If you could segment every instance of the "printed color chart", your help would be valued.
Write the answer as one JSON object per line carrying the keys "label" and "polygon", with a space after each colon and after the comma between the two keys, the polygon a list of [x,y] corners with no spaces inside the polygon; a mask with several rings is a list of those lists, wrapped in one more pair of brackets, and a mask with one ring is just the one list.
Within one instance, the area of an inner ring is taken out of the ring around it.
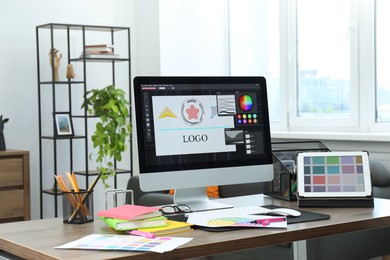
{"label": "printed color chart", "polygon": [[352,155],[350,156],[321,156],[305,157],[303,161],[304,163],[304,188],[305,192],[363,192],[365,189],[363,171],[363,163],[362,156],[358,155]]}
{"label": "printed color chart", "polygon": [[60,246],[55,247],[61,249],[78,249],[101,250],[109,250],[132,251],[149,251],[161,253],[172,250],[179,246],[184,244],[192,240],[192,238],[167,237],[149,238],[145,238],[137,236],[125,235],[96,234],[91,234],[82,238]]}

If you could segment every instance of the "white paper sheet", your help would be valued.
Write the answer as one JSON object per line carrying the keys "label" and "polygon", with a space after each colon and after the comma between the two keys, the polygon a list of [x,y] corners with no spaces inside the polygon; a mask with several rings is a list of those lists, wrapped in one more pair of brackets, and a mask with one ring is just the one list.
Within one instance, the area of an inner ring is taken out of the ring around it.
{"label": "white paper sheet", "polygon": [[150,251],[154,252],[161,253],[173,250],[178,247],[191,241],[194,238],[174,237],[167,237],[145,238],[140,236],[124,235],[96,234],[92,234],[82,238],[60,246],[54,248],[61,249],[76,249],[99,250],[109,250],[132,251]]}
{"label": "white paper sheet", "polygon": [[287,228],[287,221],[285,217],[260,216],[240,214],[226,213],[213,211],[209,213],[205,212],[195,213],[190,213],[187,222],[196,225],[206,227],[242,227],[265,228]]}

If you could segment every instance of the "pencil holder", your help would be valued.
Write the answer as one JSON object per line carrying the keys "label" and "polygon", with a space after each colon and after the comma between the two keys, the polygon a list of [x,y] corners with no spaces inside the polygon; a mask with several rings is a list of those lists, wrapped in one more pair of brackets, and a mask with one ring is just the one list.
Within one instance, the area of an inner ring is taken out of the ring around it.
{"label": "pencil holder", "polygon": [[81,224],[94,221],[93,198],[93,191],[82,190],[78,192],[73,191],[71,192],[63,192],[63,222],[71,224]]}
{"label": "pencil holder", "polygon": [[303,152],[326,152],[330,151],[322,142],[318,141],[298,141],[296,142],[276,142],[272,143],[273,159],[273,164],[274,178],[270,185],[270,189],[265,194],[270,196],[289,201],[297,200],[296,194],[297,186],[296,166],[298,153]]}

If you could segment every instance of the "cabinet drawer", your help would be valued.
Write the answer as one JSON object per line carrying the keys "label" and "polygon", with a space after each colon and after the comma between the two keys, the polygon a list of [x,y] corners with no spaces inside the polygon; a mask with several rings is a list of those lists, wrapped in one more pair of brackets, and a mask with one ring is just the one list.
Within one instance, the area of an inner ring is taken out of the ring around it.
{"label": "cabinet drawer", "polygon": [[23,185],[23,162],[22,158],[1,158],[0,161],[0,188],[3,187],[16,186]]}
{"label": "cabinet drawer", "polygon": [[24,203],[23,190],[8,190],[4,191],[0,191],[0,199],[1,203],[0,212],[0,219],[22,217],[24,216]]}

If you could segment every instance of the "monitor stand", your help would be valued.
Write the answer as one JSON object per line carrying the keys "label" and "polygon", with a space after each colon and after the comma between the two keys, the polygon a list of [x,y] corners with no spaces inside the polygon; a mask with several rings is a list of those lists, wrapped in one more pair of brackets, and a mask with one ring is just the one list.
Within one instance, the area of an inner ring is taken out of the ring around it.
{"label": "monitor stand", "polygon": [[220,209],[227,208],[231,208],[234,206],[222,203],[211,201],[207,195],[207,189],[204,187],[198,187],[200,188],[177,189],[175,190],[174,199],[174,203],[177,205],[184,204],[189,206],[193,212]]}

